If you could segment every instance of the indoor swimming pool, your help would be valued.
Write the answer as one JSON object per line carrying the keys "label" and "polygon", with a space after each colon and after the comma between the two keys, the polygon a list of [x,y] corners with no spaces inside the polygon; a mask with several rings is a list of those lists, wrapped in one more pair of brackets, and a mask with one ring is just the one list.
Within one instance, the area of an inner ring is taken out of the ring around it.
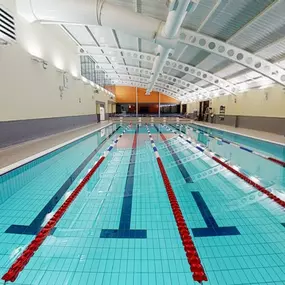
{"label": "indoor swimming pool", "polygon": [[147,285],[184,285],[199,284],[196,280],[208,285],[258,285],[285,285],[285,202],[285,167],[278,162],[285,161],[284,147],[235,135],[220,133],[204,128],[197,133],[198,126],[189,125],[125,125],[113,124],[0,176],[0,275],[9,284],[42,285],[46,284]]}

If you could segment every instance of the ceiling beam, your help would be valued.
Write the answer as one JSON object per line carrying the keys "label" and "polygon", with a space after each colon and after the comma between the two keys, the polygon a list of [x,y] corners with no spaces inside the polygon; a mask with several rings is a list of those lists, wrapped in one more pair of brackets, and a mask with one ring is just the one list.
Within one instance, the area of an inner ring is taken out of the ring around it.
{"label": "ceiling beam", "polygon": [[[177,77],[171,76],[165,73],[161,73],[159,77],[160,80],[165,80],[170,81],[178,87],[181,86],[186,89],[182,89],[182,93],[193,91],[198,91],[206,93],[210,93],[204,88],[199,87],[201,86],[196,85],[184,80]],[[138,75],[144,75],[151,76],[151,71],[150,69],[142,68],[134,67],[136,66],[115,65],[115,66],[118,71],[123,70],[127,71],[128,72],[138,73]],[[109,70],[105,68],[105,71],[109,74],[114,73],[113,69],[110,69],[110,73]],[[98,62],[97,65],[101,67],[101,66]]]}
{"label": "ceiling beam", "polygon": [[[210,99],[218,95],[216,92],[209,93],[205,93],[200,91],[192,92],[186,92],[182,91],[178,88],[168,84],[160,81],[156,81],[156,86],[163,88],[175,94],[175,97],[185,101],[189,100],[193,101],[194,99],[197,100],[203,100]],[[111,83],[115,85],[120,81],[131,82],[136,82],[141,84],[144,85],[148,83],[149,78],[143,77],[124,74],[114,74],[109,77],[111,79]]]}
{"label": "ceiling beam", "polygon": [[247,67],[285,86],[285,70],[281,68],[277,65],[270,62],[252,53],[248,52],[244,50],[222,41],[216,39],[196,32],[185,29],[181,29],[179,36],[179,41],[186,44],[202,49],[210,53],[213,53],[228,59],[232,61]]}
{"label": "ceiling beam", "polygon": [[[170,67],[184,73],[198,78],[208,82],[220,88],[229,93],[234,94],[238,92],[238,91],[235,85],[215,75],[201,69],[195,67],[191,65],[180,62],[174,60],[168,59],[166,62],[165,67]],[[104,56],[109,55],[110,57],[114,57],[132,58],[136,60],[147,62],[153,64],[155,59],[155,55],[146,53],[139,52],[131,50],[104,47]],[[95,46],[91,45],[83,45],[85,52],[89,55],[94,57],[98,56],[102,56],[101,49]],[[81,53],[79,54],[84,55],[84,54]]]}
{"label": "ceiling beam", "polygon": [[[121,74],[114,74],[116,73],[109,75],[109,78],[114,81],[117,79],[127,80],[136,81],[143,83],[148,84],[149,80],[149,77],[142,77],[133,75]],[[183,90],[179,88],[160,81],[157,81],[156,84],[162,87],[178,94],[179,96]]]}
{"label": "ceiling beam", "polygon": [[[147,89],[147,84],[145,83],[140,82],[136,81],[126,80],[118,80],[116,84],[116,86],[126,86],[137,87]],[[173,98],[179,101],[180,99],[175,93],[169,90],[157,85],[155,85],[154,90],[155,91],[163,93],[168,96]]]}

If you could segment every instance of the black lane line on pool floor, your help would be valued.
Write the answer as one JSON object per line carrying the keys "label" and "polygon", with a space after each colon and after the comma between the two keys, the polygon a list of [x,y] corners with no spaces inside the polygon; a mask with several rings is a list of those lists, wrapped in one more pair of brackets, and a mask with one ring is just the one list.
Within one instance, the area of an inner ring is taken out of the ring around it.
{"label": "black lane line on pool floor", "polygon": [[172,147],[168,142],[166,139],[166,138],[162,132],[159,129],[156,125],[154,125],[155,129],[159,132],[162,139],[165,144],[170,152],[178,167],[186,183],[193,183],[193,181],[189,173],[185,167],[180,160],[174,149]]}
{"label": "black lane line on pool floor", "polygon": [[[219,227],[208,206],[207,205],[200,192],[196,191],[191,191],[192,196],[200,212],[207,227],[203,228],[193,228],[191,229],[193,233],[194,237],[204,237],[223,236],[227,236],[240,235],[240,233],[236,227],[234,226]],[[173,126],[171,125],[174,128]]]}
{"label": "black lane line on pool floor", "polygon": [[[99,144],[99,146],[87,157],[69,177],[44,207],[32,222],[29,226],[23,225],[12,225],[4,232],[7,233],[14,234],[33,235],[37,235],[40,230],[41,230],[41,226],[47,214],[51,212],[59,201],[67,191],[72,184],[77,178],[82,171],[88,164],[92,159],[98,152],[106,141],[114,135],[121,127],[119,126]],[[56,229],[55,227],[51,232],[52,235]]]}
{"label": "black lane line on pool floor", "polygon": [[100,238],[117,238],[138,239],[143,239],[147,238],[147,230],[134,230],[130,229],[131,224],[132,204],[133,195],[134,181],[135,167],[136,159],[137,141],[139,126],[137,126],[135,132],[132,146],[132,150],[128,168],[127,176],[125,186],[123,201],[120,218],[119,229],[102,229],[100,236]]}

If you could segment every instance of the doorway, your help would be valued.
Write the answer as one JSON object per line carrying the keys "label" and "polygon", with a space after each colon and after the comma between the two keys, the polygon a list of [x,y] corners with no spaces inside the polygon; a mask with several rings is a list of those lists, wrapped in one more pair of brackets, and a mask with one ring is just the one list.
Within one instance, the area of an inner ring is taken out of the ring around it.
{"label": "doorway", "polygon": [[105,119],[105,108],[101,106],[100,107],[100,121],[104,121]]}
{"label": "doorway", "polygon": [[209,112],[209,107],[210,103],[209,100],[207,101],[200,102],[199,109],[199,121],[206,121],[208,120]]}

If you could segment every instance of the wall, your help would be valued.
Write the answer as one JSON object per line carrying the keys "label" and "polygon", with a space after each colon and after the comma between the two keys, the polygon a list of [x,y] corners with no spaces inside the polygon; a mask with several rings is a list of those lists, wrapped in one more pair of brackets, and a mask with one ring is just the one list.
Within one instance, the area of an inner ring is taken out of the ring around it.
{"label": "wall", "polygon": [[[119,103],[136,103],[136,88],[134,87],[122,86],[113,86],[109,89],[116,95],[116,102]],[[140,88],[138,88],[138,102],[141,103],[158,103],[159,97],[159,92],[153,92],[152,91],[150,95],[145,95],[146,91],[146,89]],[[160,99],[161,103],[178,103],[180,102],[174,99],[161,93],[160,95]]]}
{"label": "wall", "polygon": [[193,114],[195,110],[196,111],[199,110],[199,102],[193,102],[195,103],[191,103],[187,104],[187,108],[186,112],[189,114]]}
{"label": "wall", "polygon": [[219,113],[219,109],[220,105],[226,106],[226,114],[231,115],[251,116],[272,117],[278,117],[285,118],[285,92],[282,86],[278,85],[273,85],[275,86],[269,88],[263,89],[254,89],[244,93],[238,94],[238,96],[233,96],[233,95],[216,98],[212,100],[212,106],[215,113]]}
{"label": "wall", "polygon": [[[60,27],[51,25],[30,24],[16,14],[15,4],[14,0],[0,0],[0,4],[4,4],[15,15],[17,36],[17,43],[6,46],[0,46],[0,84],[1,88],[0,99],[0,131],[1,135],[0,146],[6,146],[12,143],[20,142],[65,130],[96,122],[96,101],[104,101],[108,113],[108,100],[112,100],[104,92],[94,93],[94,87],[73,76],[79,76],[80,66],[76,44],[68,37]],[[45,70],[43,64],[32,60],[32,54],[43,59],[49,64]],[[56,69],[64,69],[69,82],[67,88],[63,88],[63,74]]]}
{"label": "wall", "polygon": [[77,55],[77,49],[76,45],[58,25],[43,25],[36,23],[31,24],[17,14],[15,0],[0,0],[0,5],[2,4],[10,10],[14,14],[16,23],[17,42],[16,46],[17,46],[25,50],[29,53],[42,58],[49,62],[51,64],[59,68],[63,69],[76,76],[80,75],[80,63],[79,58]]}
{"label": "wall", "polygon": [[[285,92],[282,86],[277,84],[273,86],[263,89],[255,89],[233,96],[233,95],[215,98],[210,103],[210,105],[213,109],[214,115],[215,113],[214,123],[222,124],[244,128],[248,128],[258,130],[277,133],[280,134],[285,135]],[[199,110],[199,102],[194,102],[196,103],[187,104],[187,113],[192,114],[195,110]],[[218,115],[221,104],[226,107],[224,120],[222,122]]]}
{"label": "wall", "polygon": [[28,53],[17,46],[10,46],[6,47],[1,47],[1,67],[0,71],[1,103],[0,121],[23,120],[28,119],[87,115],[96,113],[96,100],[107,102],[111,99],[102,92],[95,94],[93,87],[89,84],[84,84],[82,80],[75,79],[69,74],[66,75],[69,81],[68,87],[61,92],[58,88],[63,87],[63,74],[57,71],[55,67],[49,64],[46,69],[43,69],[42,64],[37,62],[33,61]]}

